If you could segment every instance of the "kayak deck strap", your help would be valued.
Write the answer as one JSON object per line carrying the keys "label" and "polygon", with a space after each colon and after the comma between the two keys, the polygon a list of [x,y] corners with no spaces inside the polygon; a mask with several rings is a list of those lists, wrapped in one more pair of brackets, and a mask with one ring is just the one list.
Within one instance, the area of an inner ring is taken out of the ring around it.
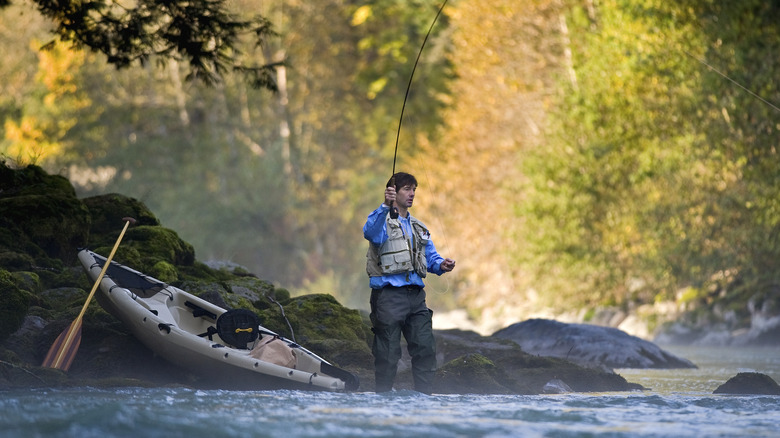
{"label": "kayak deck strap", "polygon": [[200,317],[205,316],[215,320],[217,319],[217,315],[189,301],[185,301],[185,305],[193,310],[193,317]]}
{"label": "kayak deck strap", "polygon": [[203,333],[197,336],[202,337],[208,337],[209,341],[213,341],[213,335],[218,333],[217,329],[213,326],[209,326],[206,332]]}

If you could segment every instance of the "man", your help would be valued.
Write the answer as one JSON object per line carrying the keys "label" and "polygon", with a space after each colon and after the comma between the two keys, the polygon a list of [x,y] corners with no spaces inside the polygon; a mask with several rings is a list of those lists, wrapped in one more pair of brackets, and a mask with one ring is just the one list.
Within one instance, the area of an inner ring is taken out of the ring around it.
{"label": "man", "polygon": [[[423,279],[427,272],[441,275],[454,269],[455,261],[439,255],[425,225],[409,214],[417,187],[417,179],[408,173],[398,172],[388,181],[384,194],[384,203],[370,214],[363,229],[364,236],[369,242],[367,257],[367,271],[370,278],[371,295],[370,302],[374,338],[372,350],[375,360],[376,392],[384,392],[392,389],[401,353],[400,338],[402,333],[407,342],[411,359],[415,390],[427,394],[431,394],[436,365],[436,353],[432,327],[432,312],[426,305]],[[397,207],[397,217],[390,212]]]}

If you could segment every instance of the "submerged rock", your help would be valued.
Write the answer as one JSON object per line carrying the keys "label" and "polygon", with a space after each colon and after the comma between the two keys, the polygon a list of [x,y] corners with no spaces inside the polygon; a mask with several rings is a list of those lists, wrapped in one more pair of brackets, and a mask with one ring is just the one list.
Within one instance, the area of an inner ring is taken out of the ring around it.
{"label": "submerged rock", "polygon": [[764,374],[752,372],[747,372],[743,373],[739,373],[717,388],[713,393],[716,394],[731,394],[754,395],[780,395],[780,386],[769,376]]}
{"label": "submerged rock", "polygon": [[696,368],[695,364],[686,359],[678,357],[663,350],[653,343],[628,334],[618,329],[585,324],[569,324],[547,319],[530,319],[499,330],[492,336],[512,340],[519,344],[524,351],[542,356],[563,358],[587,367],[614,369],[619,368],[653,368],[662,369],[685,368]]}

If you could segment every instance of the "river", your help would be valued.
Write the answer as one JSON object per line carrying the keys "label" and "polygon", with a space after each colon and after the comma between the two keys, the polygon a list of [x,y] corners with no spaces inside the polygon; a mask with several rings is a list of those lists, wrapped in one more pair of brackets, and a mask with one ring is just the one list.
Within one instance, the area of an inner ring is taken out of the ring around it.
{"label": "river", "polygon": [[711,394],[717,387],[739,372],[750,371],[761,372],[780,382],[780,350],[776,348],[756,349],[731,349],[666,347],[673,353],[691,360],[700,368],[688,370],[617,370],[623,377],[651,389],[642,392],[596,393],[526,396],[486,395],[423,395],[410,391],[400,391],[386,394],[283,391],[208,391],[179,388],[129,388],[111,389],[75,388],[16,390],[0,392],[0,437],[408,437],[707,437],[780,436],[780,396],[736,396]]}

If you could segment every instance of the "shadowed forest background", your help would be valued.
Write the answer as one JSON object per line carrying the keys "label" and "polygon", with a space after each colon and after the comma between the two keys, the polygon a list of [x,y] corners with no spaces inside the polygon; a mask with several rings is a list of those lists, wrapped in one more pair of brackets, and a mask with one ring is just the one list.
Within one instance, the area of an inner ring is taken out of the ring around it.
{"label": "shadowed forest background", "polygon": [[[472,318],[499,327],[536,314],[589,322],[606,308],[643,320],[650,331],[685,312],[703,311],[701,319],[746,315],[749,304],[780,308],[780,92],[780,1],[619,0],[451,0],[444,9],[421,56],[407,102],[399,141],[397,169],[417,175],[420,185],[412,212],[430,227],[439,252],[458,261],[456,272],[429,282],[429,304],[436,312],[463,307]],[[278,34],[243,52],[260,64],[283,62],[275,71],[276,92],[250,86],[243,76],[228,74],[214,84],[188,79],[189,66],[174,60],[152,60],[117,69],[103,55],[53,40],[51,24],[30,0],[15,0],[0,10],[0,153],[7,162],[33,163],[70,179],[80,196],[116,192],[142,200],[166,226],[194,245],[199,260],[233,260],[261,277],[300,293],[331,293],[349,307],[368,308],[365,244],[361,229],[367,214],[381,203],[383,187],[391,173],[398,121],[412,66],[440,2],[431,0],[325,1],[226,1],[235,16],[261,14]]]}

